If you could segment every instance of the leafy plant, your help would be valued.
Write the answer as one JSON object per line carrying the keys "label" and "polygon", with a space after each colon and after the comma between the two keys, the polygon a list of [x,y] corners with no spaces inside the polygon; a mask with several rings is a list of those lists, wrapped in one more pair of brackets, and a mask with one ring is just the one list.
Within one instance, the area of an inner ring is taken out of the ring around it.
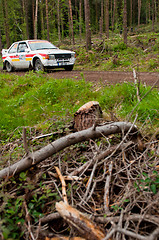
{"label": "leafy plant", "polygon": [[136,182],[134,184],[135,188],[139,191],[148,191],[154,193],[152,194],[156,194],[159,189],[159,175],[157,171],[153,171],[153,175],[152,176],[148,176],[148,174],[144,172],[142,174],[142,179],[140,179]]}

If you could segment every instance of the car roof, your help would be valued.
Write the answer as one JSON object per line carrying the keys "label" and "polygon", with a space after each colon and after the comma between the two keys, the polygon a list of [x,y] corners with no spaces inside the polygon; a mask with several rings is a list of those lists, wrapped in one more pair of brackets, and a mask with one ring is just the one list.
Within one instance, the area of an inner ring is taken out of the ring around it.
{"label": "car roof", "polygon": [[48,41],[48,40],[34,39],[31,39],[27,40],[23,40],[15,42],[13,44],[17,43],[26,42],[33,41],[31,42],[36,41],[34,42],[39,41]]}

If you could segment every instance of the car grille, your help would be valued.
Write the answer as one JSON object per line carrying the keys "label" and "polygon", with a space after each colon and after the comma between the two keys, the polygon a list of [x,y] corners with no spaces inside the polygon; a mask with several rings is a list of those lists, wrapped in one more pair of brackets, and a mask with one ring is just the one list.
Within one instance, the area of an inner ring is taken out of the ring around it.
{"label": "car grille", "polygon": [[71,54],[55,54],[55,59],[60,60],[67,60],[71,58]]}

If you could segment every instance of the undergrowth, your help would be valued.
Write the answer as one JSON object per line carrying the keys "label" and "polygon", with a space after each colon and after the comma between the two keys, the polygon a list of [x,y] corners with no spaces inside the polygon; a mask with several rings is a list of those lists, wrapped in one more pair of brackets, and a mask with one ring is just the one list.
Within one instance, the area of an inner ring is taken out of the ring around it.
{"label": "undergrowth", "polygon": [[159,71],[158,56],[159,47],[158,46],[159,40],[159,36],[158,32],[144,32],[140,31],[128,32],[127,45],[123,43],[123,36],[117,32],[110,32],[110,36],[108,40],[103,33],[103,38],[100,38],[95,35],[92,36],[92,47],[90,51],[86,52],[85,49],[85,43],[83,43],[76,38],[76,43],[73,47],[73,49],[77,54],[77,58],[75,66],[75,69],[81,70],[85,69],[90,70],[96,70],[113,71],[111,70],[120,71],[132,71],[133,67],[138,71],[144,72],[148,72]]}

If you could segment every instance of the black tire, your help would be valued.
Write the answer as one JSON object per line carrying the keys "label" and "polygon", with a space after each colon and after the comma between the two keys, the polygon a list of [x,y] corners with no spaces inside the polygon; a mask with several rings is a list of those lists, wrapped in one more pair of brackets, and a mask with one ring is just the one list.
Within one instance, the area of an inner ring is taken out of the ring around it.
{"label": "black tire", "polygon": [[64,67],[65,71],[72,71],[73,69],[73,65],[69,65],[71,66],[66,66]]}
{"label": "black tire", "polygon": [[8,72],[12,72],[13,70],[13,68],[11,64],[7,61],[5,65],[5,67],[7,71]]}
{"label": "black tire", "polygon": [[44,71],[44,67],[40,59],[39,58],[35,60],[34,69],[36,72],[40,71]]}

